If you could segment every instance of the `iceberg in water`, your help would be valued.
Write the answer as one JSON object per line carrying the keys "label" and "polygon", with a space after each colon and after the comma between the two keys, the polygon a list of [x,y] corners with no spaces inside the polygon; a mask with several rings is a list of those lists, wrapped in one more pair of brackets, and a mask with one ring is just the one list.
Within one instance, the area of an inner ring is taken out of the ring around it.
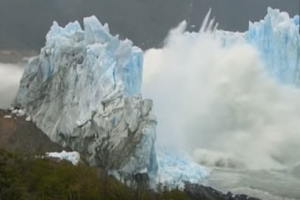
{"label": "iceberg in water", "polygon": [[66,27],[60,27],[55,21],[46,37],[46,45],[42,48],[39,56],[30,60],[21,79],[19,90],[15,99],[14,106],[24,109],[27,115],[31,116],[32,120],[51,140],[78,151],[91,165],[99,166],[109,170],[114,170],[122,174],[133,174],[144,172],[155,175],[157,168],[156,155],[154,147],[156,136],[156,119],[153,113],[153,104],[151,100],[143,100],[140,94],[142,75],[143,52],[137,47],[133,46],[130,40],[119,40],[117,36],[110,35],[108,26],[100,23],[95,16],[83,19],[83,30],[78,22],[69,23]]}

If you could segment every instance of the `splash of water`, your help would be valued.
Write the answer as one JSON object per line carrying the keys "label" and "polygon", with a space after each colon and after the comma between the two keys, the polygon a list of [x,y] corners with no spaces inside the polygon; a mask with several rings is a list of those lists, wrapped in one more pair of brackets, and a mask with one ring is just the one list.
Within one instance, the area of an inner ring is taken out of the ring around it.
{"label": "splash of water", "polygon": [[186,23],[184,22],[170,32],[162,49],[151,49],[145,52],[144,65],[144,76],[142,92],[145,97],[153,99],[158,120],[158,144],[171,145],[189,152],[195,160],[203,164],[214,165],[255,168],[277,168],[292,164],[300,158],[300,151],[298,151],[300,144],[300,91],[292,87],[279,85],[266,73],[257,53],[252,47],[244,43],[239,43],[229,48],[223,48],[219,39],[215,34],[213,22],[206,18],[196,38],[192,33],[185,32]]}

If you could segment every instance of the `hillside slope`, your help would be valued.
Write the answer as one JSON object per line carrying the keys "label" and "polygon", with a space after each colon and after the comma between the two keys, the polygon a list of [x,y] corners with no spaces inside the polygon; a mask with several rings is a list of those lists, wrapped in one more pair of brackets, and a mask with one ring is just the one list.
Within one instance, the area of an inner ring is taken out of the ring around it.
{"label": "hillside slope", "polygon": [[[64,148],[57,144],[53,142],[39,129],[32,123],[25,120],[25,117],[18,117],[8,111],[0,109],[0,147],[6,150],[21,154],[42,154],[46,152],[62,151]],[[11,116],[11,118],[6,118],[7,116]]]}

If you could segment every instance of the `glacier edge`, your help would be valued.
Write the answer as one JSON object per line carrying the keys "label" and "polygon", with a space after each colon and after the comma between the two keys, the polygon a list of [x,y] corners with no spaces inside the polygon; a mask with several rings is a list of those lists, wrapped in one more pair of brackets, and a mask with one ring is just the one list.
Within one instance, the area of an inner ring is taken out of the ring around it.
{"label": "glacier edge", "polygon": [[144,170],[149,174],[156,174],[157,166],[154,144],[156,139],[156,120],[153,110],[153,104],[151,100],[143,100],[140,94],[140,90],[142,78],[142,66],[143,60],[142,51],[133,45],[131,41],[127,39],[122,41],[116,36],[110,35],[108,26],[101,24],[95,16],[84,18],[83,30],[77,21],[61,27],[55,21],[46,37],[46,45],[42,48],[39,56],[30,60],[26,67],[20,83],[20,87],[13,105],[23,109],[32,117],[32,121],[55,142],[68,146],[84,155],[90,164],[108,169],[113,169],[125,174],[134,174]]}

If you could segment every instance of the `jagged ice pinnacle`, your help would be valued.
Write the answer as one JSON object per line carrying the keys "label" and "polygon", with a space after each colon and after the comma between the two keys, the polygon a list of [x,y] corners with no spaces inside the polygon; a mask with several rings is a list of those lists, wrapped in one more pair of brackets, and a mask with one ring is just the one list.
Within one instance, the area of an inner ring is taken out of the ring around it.
{"label": "jagged ice pinnacle", "polygon": [[151,100],[143,100],[140,94],[142,75],[142,64],[143,60],[142,51],[137,47],[133,46],[130,40],[119,40],[118,36],[113,36],[109,34],[108,26],[100,23],[95,16],[84,18],[82,30],[78,21],[69,24],[63,28],[54,23],[46,37],[46,46],[42,48],[39,56],[30,60],[24,72],[14,106],[25,109],[26,113],[32,117],[33,122],[47,134],[51,140],[70,147],[84,155],[90,164],[117,171],[122,174],[134,174],[142,171],[151,174],[156,174],[157,166],[154,146],[156,135],[156,119],[153,113],[153,104]]}

